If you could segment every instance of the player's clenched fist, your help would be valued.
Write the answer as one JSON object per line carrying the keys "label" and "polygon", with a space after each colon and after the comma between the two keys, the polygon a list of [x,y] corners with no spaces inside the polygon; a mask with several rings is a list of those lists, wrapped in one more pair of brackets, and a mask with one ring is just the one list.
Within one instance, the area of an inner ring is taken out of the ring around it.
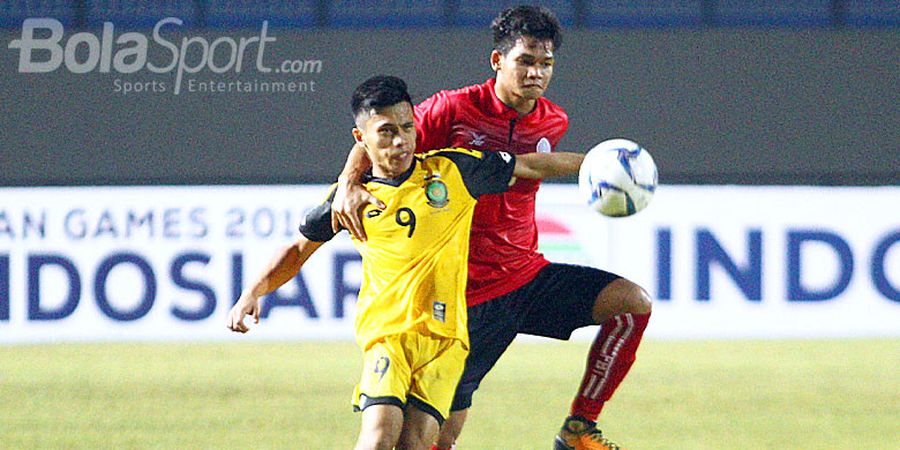
{"label": "player's clenched fist", "polygon": [[245,291],[230,311],[227,325],[230,330],[242,333],[246,333],[249,329],[244,322],[245,316],[249,315],[253,317],[255,323],[259,323],[260,307],[260,301],[259,297],[255,296],[249,291]]}

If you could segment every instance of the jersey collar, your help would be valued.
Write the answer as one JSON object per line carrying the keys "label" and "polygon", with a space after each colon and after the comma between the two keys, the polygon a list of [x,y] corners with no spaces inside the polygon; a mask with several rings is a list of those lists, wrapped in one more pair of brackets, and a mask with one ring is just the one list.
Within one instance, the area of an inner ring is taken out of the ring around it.
{"label": "jersey collar", "polygon": [[371,169],[365,173],[361,179],[362,183],[374,182],[396,187],[409,179],[416,166],[419,162],[418,158],[414,157],[411,165],[405,172],[398,176],[393,178],[384,178],[376,177],[372,175]]}
{"label": "jersey collar", "polygon": [[[495,90],[496,78],[490,78],[482,85],[487,92],[487,96],[483,105],[486,109],[490,116],[492,116],[507,120],[511,120],[520,118],[519,113],[514,109],[502,102],[497,96]],[[523,117],[531,118],[538,109],[541,100],[539,99],[534,109]]]}

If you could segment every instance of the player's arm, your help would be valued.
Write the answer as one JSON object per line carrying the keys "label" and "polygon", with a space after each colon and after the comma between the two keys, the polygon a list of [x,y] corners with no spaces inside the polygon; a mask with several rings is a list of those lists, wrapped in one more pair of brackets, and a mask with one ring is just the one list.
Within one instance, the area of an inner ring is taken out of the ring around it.
{"label": "player's arm", "polygon": [[536,179],[577,173],[584,158],[584,154],[567,152],[547,153],[534,153],[515,155],[503,151],[495,152],[487,151],[483,152],[458,148],[435,152],[431,155],[445,157],[454,162],[459,169],[465,184],[473,198],[478,198],[484,194],[494,194],[507,191],[517,177]]}
{"label": "player's arm", "polygon": [[535,179],[569,175],[578,173],[581,164],[584,158],[584,154],[567,152],[557,152],[553,153],[532,153],[516,155],[515,167],[513,171],[513,176],[522,178]]}
{"label": "player's arm", "polygon": [[297,241],[281,250],[272,260],[267,267],[248,288],[243,291],[237,302],[231,309],[228,320],[228,328],[236,332],[246,333],[249,329],[244,322],[245,316],[250,315],[255,323],[259,323],[260,307],[260,298],[274,291],[296,276],[305,262],[324,242],[311,241],[305,237],[301,237]]}
{"label": "player's arm", "polygon": [[337,186],[331,208],[331,222],[332,230],[336,232],[343,228],[347,229],[351,234],[361,241],[365,241],[366,235],[362,223],[361,211],[367,203],[383,209],[385,205],[365,189],[360,180],[363,174],[372,167],[362,143],[356,143],[351,150],[346,163],[338,179]]}
{"label": "player's arm", "polygon": [[260,298],[274,291],[296,276],[307,259],[323,244],[333,238],[337,232],[332,230],[330,220],[331,203],[337,186],[333,186],[326,200],[322,203],[308,211],[302,218],[299,230],[302,236],[292,244],[282,249],[271,261],[267,267],[242,294],[230,312],[227,327],[233,331],[244,333],[249,330],[242,320],[248,315],[252,316],[255,322],[259,323],[260,307]]}

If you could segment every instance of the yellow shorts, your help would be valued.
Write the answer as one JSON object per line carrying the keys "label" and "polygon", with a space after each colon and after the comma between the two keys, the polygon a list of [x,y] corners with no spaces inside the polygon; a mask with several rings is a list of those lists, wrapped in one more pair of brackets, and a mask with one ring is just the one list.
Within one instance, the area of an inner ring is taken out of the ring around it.
{"label": "yellow shorts", "polygon": [[360,411],[375,404],[389,404],[404,408],[409,404],[435,417],[441,425],[448,416],[455,392],[468,352],[467,346],[457,339],[422,334],[417,331],[383,337],[364,352],[364,365],[360,383],[356,387],[353,398],[354,409]]}

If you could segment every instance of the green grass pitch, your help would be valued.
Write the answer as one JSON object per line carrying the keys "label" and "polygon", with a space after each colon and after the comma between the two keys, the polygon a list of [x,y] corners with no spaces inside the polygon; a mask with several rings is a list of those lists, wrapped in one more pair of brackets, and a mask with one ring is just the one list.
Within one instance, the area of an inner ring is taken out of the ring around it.
{"label": "green grass pitch", "polygon": [[[148,449],[239,448],[352,449],[360,418],[350,410],[349,399],[361,366],[358,349],[351,343],[305,343],[125,344],[79,344],[0,346],[0,447],[15,449]],[[900,435],[900,339],[851,339],[843,340],[703,341],[645,341],[635,366],[601,417],[601,427],[611,439],[633,449],[897,449]],[[515,343],[481,387],[458,449],[549,449],[578,382],[588,343],[524,343]]]}

